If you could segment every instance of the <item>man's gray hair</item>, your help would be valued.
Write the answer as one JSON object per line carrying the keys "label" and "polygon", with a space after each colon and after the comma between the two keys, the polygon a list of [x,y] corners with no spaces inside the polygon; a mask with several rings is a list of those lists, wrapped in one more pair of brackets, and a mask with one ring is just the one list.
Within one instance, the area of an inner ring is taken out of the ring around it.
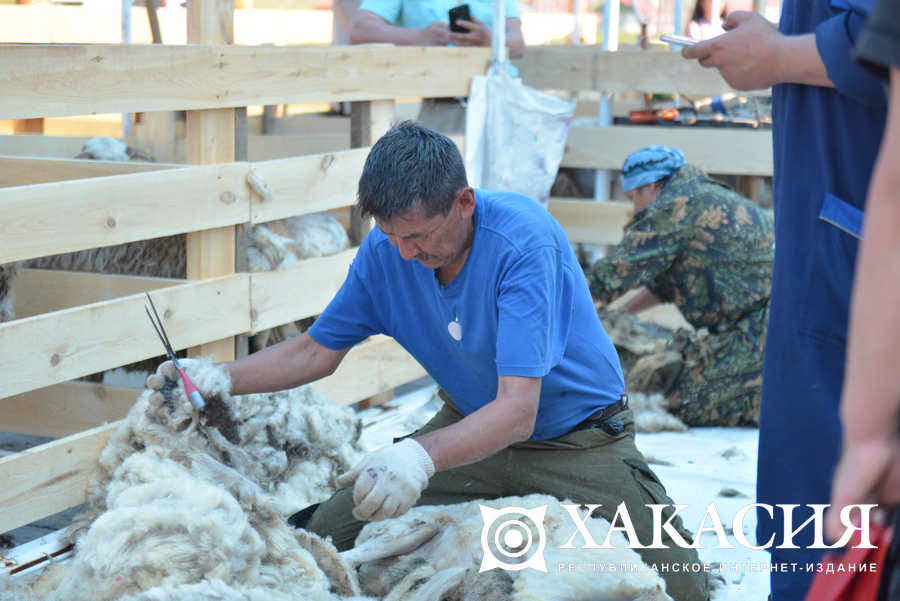
{"label": "man's gray hair", "polygon": [[411,211],[423,210],[427,219],[439,214],[446,216],[450,211],[457,193],[468,185],[462,158],[457,147],[448,137],[412,121],[405,121],[395,125],[375,143],[367,157],[358,187],[357,208],[361,216],[371,216],[383,220],[389,220]]}

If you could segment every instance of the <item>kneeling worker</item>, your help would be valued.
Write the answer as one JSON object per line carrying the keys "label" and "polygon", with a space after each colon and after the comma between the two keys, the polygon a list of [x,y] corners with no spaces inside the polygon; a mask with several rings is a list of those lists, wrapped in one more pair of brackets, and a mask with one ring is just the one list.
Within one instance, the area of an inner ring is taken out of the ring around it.
{"label": "kneeling worker", "polygon": [[774,251],[773,217],[757,205],[686,162],[682,151],[662,146],[651,146],[628,155],[621,172],[622,186],[636,210],[616,248],[593,265],[588,275],[592,294],[605,304],[633,289],[644,286],[624,307],[634,313],[661,302],[673,302],[694,329],[706,328],[708,335],[673,342],[684,361],[677,376],[669,379],[665,391],[671,412],[689,426],[727,425],[758,426],[763,356]]}
{"label": "kneeling worker", "polygon": [[[317,509],[306,526],[317,534],[331,536],[338,548],[349,548],[365,521],[398,517],[415,504],[444,504],[541,492],[578,503],[603,504],[597,511],[609,520],[624,501],[642,543],[653,541],[652,516],[646,504],[673,504],[634,444],[633,418],[625,402],[623,377],[616,352],[599,321],[585,279],[562,227],[537,202],[517,194],[469,188],[462,159],[452,140],[412,122],[397,124],[371,148],[358,187],[358,208],[377,223],[362,244],[340,290],[308,332],[225,365],[235,394],[269,391],[305,384],[332,373],[352,346],[377,333],[394,337],[441,386],[445,405],[433,420],[412,436],[371,453],[339,480],[345,487]],[[700,601],[709,598],[705,574],[688,573],[679,567],[699,561],[695,550],[679,548],[664,530],[665,549],[640,549],[644,561],[659,566],[670,596],[680,601]],[[677,518],[672,522],[690,539]]]}

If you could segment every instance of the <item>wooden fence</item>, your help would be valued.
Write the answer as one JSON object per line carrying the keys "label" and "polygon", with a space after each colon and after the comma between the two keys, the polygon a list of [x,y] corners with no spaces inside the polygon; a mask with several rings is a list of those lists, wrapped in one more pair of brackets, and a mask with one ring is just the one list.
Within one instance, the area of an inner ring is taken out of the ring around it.
{"label": "wooden fence", "polygon": [[[18,157],[0,157],[0,263],[175,234],[188,234],[188,280],[24,270],[17,283],[20,317],[0,325],[0,430],[52,436],[55,441],[0,459],[0,533],[84,502],[87,481],[113,425],[134,401],[136,392],[71,380],[160,354],[159,344],[143,313],[143,290],[151,290],[176,346],[225,360],[233,356],[233,337],[319,314],[345,277],[354,250],[269,273],[235,273],[235,227],[352,205],[357,178],[369,146],[389,125],[397,98],[466,95],[471,76],[485,72],[487,49],[363,47],[245,47],[229,45],[229,13],[214,3],[196,2],[189,16],[188,46],[60,45],[0,45],[0,120],[110,112],[187,110],[187,165],[121,164]],[[729,90],[718,76],[670,53],[602,52],[595,47],[532,47],[519,65],[525,83],[545,89],[717,94]],[[627,153],[644,144],[666,143],[683,147],[694,164],[717,173],[771,175],[770,137],[766,131],[614,126],[571,130],[564,165],[616,169]],[[234,161],[234,109],[245,105],[355,100],[352,149],[262,162]],[[378,336],[352,349],[337,373],[320,383],[337,402],[349,404],[422,376],[424,370],[391,340]],[[623,204],[554,199],[550,206],[573,240],[614,244],[631,209]],[[272,188],[271,201],[256,195],[246,183],[251,170]]]}

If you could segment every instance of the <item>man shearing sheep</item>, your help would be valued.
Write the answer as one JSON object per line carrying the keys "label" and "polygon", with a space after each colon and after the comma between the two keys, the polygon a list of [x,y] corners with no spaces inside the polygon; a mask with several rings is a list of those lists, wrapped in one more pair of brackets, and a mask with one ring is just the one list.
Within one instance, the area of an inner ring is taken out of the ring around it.
{"label": "man shearing sheep", "polygon": [[[332,373],[352,346],[377,333],[392,336],[421,364],[441,387],[445,407],[423,428],[408,438],[370,453],[338,481],[345,488],[319,506],[306,527],[333,540],[338,548],[350,548],[364,521],[397,517],[416,504],[440,504],[540,493],[587,504],[603,504],[596,512],[611,520],[623,501],[644,545],[652,540],[652,516],[646,504],[674,504],[634,444],[633,418],[625,400],[623,378],[616,351],[600,324],[583,274],[561,226],[538,203],[522,195],[470,188],[458,149],[447,137],[409,121],[395,126],[374,145],[366,161],[358,188],[358,207],[363,215],[373,215],[376,225],[363,242],[339,292],[306,333],[222,366],[230,375],[234,395],[297,387]],[[666,567],[659,569],[674,600],[696,601],[708,598],[706,576]],[[696,550],[678,547],[664,530],[666,549],[638,549],[647,564],[697,565]],[[687,540],[692,540],[677,517],[671,521]]]}

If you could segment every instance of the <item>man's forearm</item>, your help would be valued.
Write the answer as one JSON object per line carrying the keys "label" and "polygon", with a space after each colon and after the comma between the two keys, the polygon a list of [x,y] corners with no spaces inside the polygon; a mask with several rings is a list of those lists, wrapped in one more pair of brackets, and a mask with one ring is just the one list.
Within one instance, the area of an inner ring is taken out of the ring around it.
{"label": "man's forearm", "polygon": [[425,449],[431,457],[437,471],[477,462],[515,443],[529,439],[533,433],[539,397],[539,378],[517,378],[517,380],[538,380],[537,396],[531,398],[530,392],[520,396],[517,390],[498,391],[498,398],[456,423],[415,438]]}
{"label": "man's forearm", "polygon": [[834,87],[833,83],[829,78],[825,65],[819,53],[816,45],[815,34],[809,34],[784,37],[782,50],[779,54],[779,83],[791,83],[825,87]]}
{"label": "man's forearm", "polygon": [[348,33],[351,44],[380,43],[390,43],[398,45],[428,45],[422,38],[422,30],[400,27],[392,24],[375,14],[368,11],[360,11],[354,20]]}
{"label": "man's forearm", "polygon": [[333,372],[347,351],[332,351],[320,345],[305,332],[299,336],[287,340],[242,358],[223,364],[232,379],[232,394],[243,394],[281,390],[303,385],[328,375]]}

